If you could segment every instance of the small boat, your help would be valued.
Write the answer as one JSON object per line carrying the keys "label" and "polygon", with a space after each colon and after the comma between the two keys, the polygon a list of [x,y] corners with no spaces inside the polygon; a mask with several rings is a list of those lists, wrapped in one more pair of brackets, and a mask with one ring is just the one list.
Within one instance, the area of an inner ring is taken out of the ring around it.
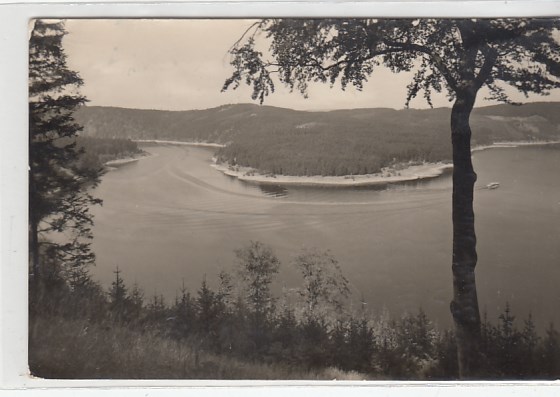
{"label": "small boat", "polygon": [[488,189],[495,189],[499,187],[500,185],[500,183],[498,182],[492,182],[486,185],[487,190]]}

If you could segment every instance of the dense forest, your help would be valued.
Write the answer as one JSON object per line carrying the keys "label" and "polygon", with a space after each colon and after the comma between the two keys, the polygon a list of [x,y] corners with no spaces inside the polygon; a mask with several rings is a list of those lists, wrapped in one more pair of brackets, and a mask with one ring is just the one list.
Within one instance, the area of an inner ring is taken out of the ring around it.
{"label": "dense forest", "polygon": [[[292,175],[342,175],[374,173],[384,167],[403,162],[451,161],[451,144],[448,137],[449,109],[445,108],[419,110],[411,109],[362,109],[310,112],[247,104],[222,106],[214,109],[186,111],[163,111],[84,106],[77,111],[76,118],[84,127],[84,135],[93,137],[167,140],[209,142],[227,144],[217,152],[218,161],[252,167],[264,173]],[[472,146],[502,141],[531,141],[560,139],[559,123],[560,105],[556,103],[534,103],[520,106],[498,105],[475,109],[471,119],[473,131]]]}
{"label": "dense forest", "polygon": [[341,122],[324,124],[316,123],[307,123],[293,129],[276,126],[267,127],[266,135],[260,131],[248,132],[238,135],[232,143],[218,150],[216,157],[219,162],[255,168],[264,173],[305,176],[320,175],[326,176],[331,175],[339,176],[378,173],[381,168],[403,162],[433,162],[450,160],[451,147],[443,125],[439,128],[428,128],[422,125],[402,125],[398,127],[398,132],[394,132],[395,126],[376,124],[372,125],[365,121],[357,121],[350,127]]}
{"label": "dense forest", "polygon": [[[366,309],[366,304],[349,311],[349,291],[337,262],[329,253],[313,250],[300,252],[291,263],[300,270],[301,284],[297,290],[274,296],[270,288],[281,264],[269,247],[257,241],[235,251],[236,270],[231,274],[220,272],[218,285],[210,286],[204,278],[196,292],[180,288],[174,302],[166,302],[158,295],[147,298],[139,285],[128,285],[117,267],[111,288],[106,291],[90,278],[66,279],[62,272],[51,272],[30,306],[30,367],[34,375],[49,378],[162,378],[269,379],[454,379],[458,377],[455,340],[453,331],[438,329],[422,310],[395,318],[379,309]],[[531,317],[518,322],[507,304],[505,311],[494,321],[484,320],[482,331],[482,352],[485,358],[479,377],[486,379],[552,379],[560,376],[560,333],[552,326],[538,334]]]}
{"label": "dense forest", "polygon": [[83,155],[79,159],[81,167],[88,168],[92,168],[101,167],[108,162],[114,160],[126,158],[133,158],[142,155],[144,152],[139,148],[137,143],[129,139],[119,138],[100,138],[84,136],[77,136],[76,141],[77,147],[83,151]]}

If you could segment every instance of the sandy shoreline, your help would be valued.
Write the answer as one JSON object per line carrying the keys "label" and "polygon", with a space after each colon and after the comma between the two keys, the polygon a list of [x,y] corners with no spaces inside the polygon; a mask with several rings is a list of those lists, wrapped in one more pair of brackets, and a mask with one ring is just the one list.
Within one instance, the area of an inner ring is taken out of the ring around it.
{"label": "sandy shoreline", "polygon": [[482,151],[483,150],[499,148],[512,148],[524,146],[536,146],[554,144],[559,144],[560,140],[556,140],[552,141],[520,141],[516,142],[514,141],[510,141],[496,142],[490,145],[483,145],[475,147],[470,152]]}
{"label": "sandy shoreline", "polygon": [[[269,184],[291,186],[333,186],[347,187],[370,186],[421,180],[439,177],[447,171],[453,168],[453,164],[444,162],[430,163],[426,162],[421,164],[411,163],[403,163],[396,166],[383,168],[379,173],[372,174],[337,176],[298,176],[263,174],[250,167],[232,166],[224,164],[217,164],[214,158],[214,162],[211,166],[226,175],[237,178],[242,181],[258,184]],[[552,144],[559,144],[560,140],[550,141],[497,142],[490,145],[475,146],[471,151],[473,153],[479,151],[498,148],[511,148],[523,146],[534,146]],[[204,142],[193,142],[158,140],[133,140],[138,143],[163,144],[215,148],[225,147],[223,144]],[[112,168],[131,163],[152,155],[146,152],[143,156],[106,161],[105,166]]]}
{"label": "sandy shoreline", "polygon": [[127,158],[117,159],[108,161],[104,163],[105,166],[110,167],[116,167],[134,162],[138,161],[141,158],[133,158],[129,157]]}
{"label": "sandy shoreline", "polygon": [[[198,147],[219,148],[226,145],[216,143],[200,142],[169,141],[165,140],[158,140],[152,139],[154,140],[131,140],[137,143],[165,145],[190,146]],[[127,164],[133,163],[145,158],[149,157],[154,154],[144,151],[144,153],[136,157],[127,157],[119,159],[111,160],[104,163],[104,165],[110,169],[114,169]]]}
{"label": "sandy shoreline", "polygon": [[218,148],[225,147],[224,144],[205,142],[192,142],[180,141],[158,140],[132,140],[133,142],[140,143],[162,144],[175,145],[193,146],[204,147]]}
{"label": "sandy shoreline", "polygon": [[[200,142],[169,141],[165,140],[158,140],[152,139],[154,140],[131,140],[136,143],[169,145],[188,146],[215,148],[225,147],[225,145],[216,143]],[[127,164],[133,163],[145,158],[152,156],[153,154],[146,152],[145,150],[143,154],[136,157],[128,157],[120,159],[111,160],[104,163],[104,165],[110,169],[114,169]]]}
{"label": "sandy shoreline", "polygon": [[109,168],[110,169],[114,169],[127,164],[133,163],[138,161],[152,156],[152,154],[147,152],[145,152],[135,157],[127,157],[119,159],[111,160],[104,163],[103,165]]}
{"label": "sandy shoreline", "polygon": [[248,167],[232,167],[221,164],[214,164],[211,166],[227,175],[238,178],[240,180],[253,183],[264,184],[314,186],[368,186],[411,181],[438,177],[444,173],[448,169],[452,168],[452,164],[439,162],[437,163],[426,163],[404,167],[402,169],[388,168],[384,168],[381,173],[347,176],[298,176],[276,175],[263,175]]}
{"label": "sandy shoreline", "polygon": [[[381,172],[373,174],[338,176],[295,176],[263,174],[249,167],[232,166],[214,163],[212,167],[227,175],[246,182],[261,184],[270,184],[290,186],[339,186],[344,187],[371,186],[435,178],[441,175],[454,167],[451,163],[438,162],[436,163],[426,163],[410,165],[406,163],[401,164],[396,167],[384,167]],[[541,141],[537,142],[497,142],[491,145],[481,146],[473,148],[471,152],[479,151],[496,148],[505,148],[554,144],[560,143],[560,141]]]}

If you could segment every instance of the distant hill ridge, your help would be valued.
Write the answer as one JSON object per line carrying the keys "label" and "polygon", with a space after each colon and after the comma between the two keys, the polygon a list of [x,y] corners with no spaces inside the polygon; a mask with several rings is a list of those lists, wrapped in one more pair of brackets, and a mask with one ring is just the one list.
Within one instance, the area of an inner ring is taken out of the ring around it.
{"label": "distant hill ridge", "polygon": [[[250,130],[261,130],[266,133],[267,126],[276,126],[293,129],[314,128],[326,124],[338,125],[343,124],[351,128],[353,123],[361,125],[365,123],[384,126],[392,130],[405,128],[411,123],[435,128],[444,127],[444,132],[449,133],[450,108],[420,109],[408,109],[396,110],[388,108],[372,108],[324,111],[299,111],[290,109],[250,104],[236,104],[201,110],[173,111],[136,109],[98,106],[84,106],[77,112],[76,117],[85,128],[84,135],[99,137],[112,137],[136,139],[200,140],[218,143],[227,143],[239,132]],[[560,102],[538,102],[519,106],[505,105],[498,105],[476,108],[470,118],[475,140],[489,141],[505,138],[509,131],[513,140],[516,135],[527,139],[526,131],[535,130],[533,140],[559,134],[560,118]],[[506,117],[504,121],[491,116]],[[520,117],[529,119],[520,121]]]}
{"label": "distant hill ridge", "polygon": [[[201,110],[177,111],[147,110],[91,106],[82,107],[76,114],[76,118],[84,127],[84,135],[98,137],[210,142],[228,144],[226,148],[220,150],[217,155],[221,161],[252,167],[267,172],[295,175],[341,175],[377,172],[380,168],[393,162],[410,161],[443,161],[451,159],[450,134],[450,108],[396,110],[381,108],[324,111],[303,111],[250,104],[236,104]],[[539,102],[519,106],[499,105],[476,108],[470,118],[473,132],[473,145],[485,145],[501,141],[553,140],[560,139],[560,102]]]}

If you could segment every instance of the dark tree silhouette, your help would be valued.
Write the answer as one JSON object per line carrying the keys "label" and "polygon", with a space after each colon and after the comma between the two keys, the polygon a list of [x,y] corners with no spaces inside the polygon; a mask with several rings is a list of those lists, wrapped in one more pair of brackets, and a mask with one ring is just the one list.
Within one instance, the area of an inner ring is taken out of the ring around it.
{"label": "dark tree silhouette", "polygon": [[129,295],[128,289],[121,275],[121,272],[117,266],[114,272],[115,276],[115,280],[112,282],[111,287],[109,291],[109,297],[110,309],[113,314],[117,320],[122,321],[128,318],[128,312],[131,307],[131,301]]}
{"label": "dark tree silhouette", "polygon": [[266,96],[274,92],[274,75],[285,85],[307,96],[308,84],[316,82],[333,84],[339,81],[343,90],[350,84],[361,90],[365,81],[381,65],[395,72],[416,71],[408,87],[406,105],[421,92],[431,106],[431,93],[445,91],[453,104],[451,112],[451,135],[453,150],[453,254],[452,264],[454,295],[450,308],[455,322],[460,376],[464,378],[475,377],[479,363],[480,318],[474,272],[477,260],[473,205],[473,190],[476,177],[471,160],[471,133],[469,118],[479,90],[486,86],[488,98],[504,102],[511,102],[506,87],[510,86],[526,95],[531,92],[544,93],[551,89],[560,87],[560,47],[555,37],[560,21],[551,19],[379,19],[315,19],[269,19],[255,22],[231,48],[233,74],[224,84],[223,90],[245,83],[252,87],[252,98],[262,103]]}
{"label": "dark tree silhouette", "polygon": [[[63,24],[36,20],[29,40],[29,241],[32,277],[36,282],[42,273],[40,255],[46,255],[65,271],[83,277],[83,272],[95,259],[90,247],[92,216],[89,212],[89,206],[102,203],[88,192],[98,183],[102,170],[80,167],[79,161],[84,151],[76,147],[76,138],[81,128],[73,119],[73,113],[86,102],[86,98],[76,92],[82,84],[82,80],[77,73],[68,69],[62,43],[65,32]],[[59,235],[48,240],[44,238],[44,234],[51,236]]]}

